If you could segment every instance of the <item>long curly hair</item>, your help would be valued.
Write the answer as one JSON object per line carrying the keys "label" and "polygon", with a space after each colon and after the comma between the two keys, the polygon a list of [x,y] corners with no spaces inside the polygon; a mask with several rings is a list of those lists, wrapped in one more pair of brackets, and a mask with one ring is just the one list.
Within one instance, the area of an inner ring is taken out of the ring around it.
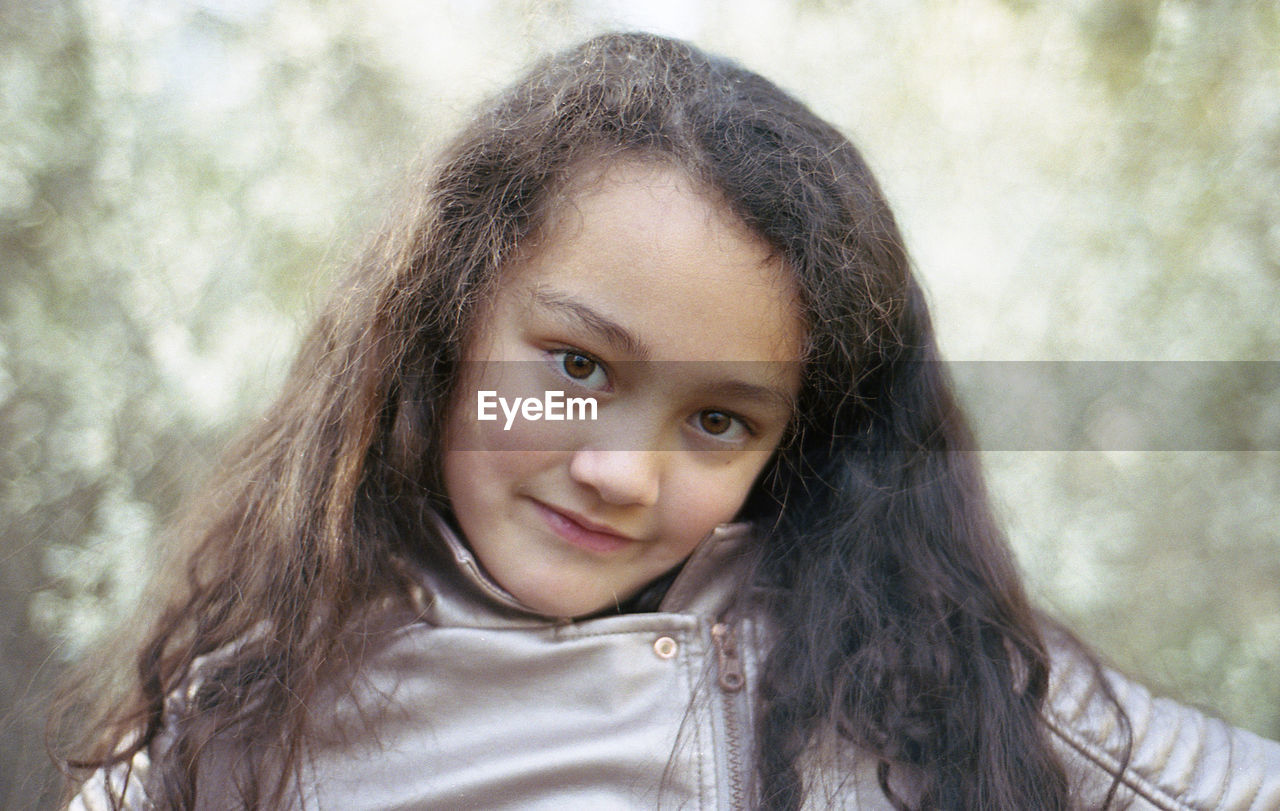
{"label": "long curly hair", "polygon": [[[361,622],[381,606],[411,599],[405,562],[422,558],[424,511],[440,506],[440,428],[469,327],[509,261],[545,221],[557,194],[585,164],[634,155],[676,167],[709,189],[775,250],[798,282],[809,330],[803,384],[790,437],[748,498],[743,517],[762,527],[762,559],[756,576],[777,638],[763,665],[757,712],[756,798],[763,808],[798,809],[806,797],[805,754],[823,737],[846,741],[877,758],[881,785],[898,808],[1065,809],[1071,793],[1040,716],[1048,688],[1049,656],[1004,540],[992,517],[970,437],[938,354],[927,307],[891,211],[860,153],[839,132],[764,78],[682,42],[644,34],[610,34],[549,58],[479,112],[445,150],[361,259],[308,336],[279,400],[243,439],[170,535],[180,552],[157,593],[167,595],[126,667],[114,651],[81,682],[63,709],[88,731],[63,761],[78,769],[110,768],[163,740],[164,755],[150,767],[164,806],[192,807],[197,799],[200,752],[229,730],[274,756],[243,764],[239,797],[247,807],[279,806],[293,785],[312,721],[307,710],[323,685],[359,659]],[[170,699],[215,652],[179,718]],[[912,774],[912,797],[895,794],[894,771]]]}

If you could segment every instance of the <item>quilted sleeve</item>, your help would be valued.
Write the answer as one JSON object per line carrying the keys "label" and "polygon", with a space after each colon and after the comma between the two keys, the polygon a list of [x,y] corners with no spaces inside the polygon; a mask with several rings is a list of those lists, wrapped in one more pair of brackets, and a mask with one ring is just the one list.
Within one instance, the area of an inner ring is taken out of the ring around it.
{"label": "quilted sleeve", "polygon": [[[1154,697],[1144,688],[1112,671],[1097,669],[1079,652],[1066,648],[1055,651],[1046,720],[1075,783],[1078,803],[1083,807],[1098,807],[1118,774],[1121,780],[1117,791],[1118,806],[1139,809],[1222,809],[1232,811],[1277,811],[1280,807],[1280,745],[1170,700]],[[1111,704],[1106,699],[1102,678],[1128,714],[1133,737],[1127,766],[1121,767],[1125,745],[1124,730]]]}

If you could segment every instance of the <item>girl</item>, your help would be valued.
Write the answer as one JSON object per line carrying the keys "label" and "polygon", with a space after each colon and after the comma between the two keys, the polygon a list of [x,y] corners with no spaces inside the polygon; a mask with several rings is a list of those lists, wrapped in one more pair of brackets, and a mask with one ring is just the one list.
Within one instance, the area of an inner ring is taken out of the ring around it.
{"label": "girl", "polygon": [[65,762],[90,774],[71,807],[459,808],[838,807],[882,808],[1280,807],[1280,747],[1162,701],[1101,668],[1071,639],[1032,611],[986,501],[972,443],[939,360],[927,309],[890,211],[860,155],[838,132],[761,77],[681,43],[646,35],[605,35],[545,62],[479,115],[448,147],[401,221],[382,233],[310,335],[277,405],[236,450],[174,534],[183,550],[161,592],[170,596],[130,657],[107,657],[69,706],[89,731]]}

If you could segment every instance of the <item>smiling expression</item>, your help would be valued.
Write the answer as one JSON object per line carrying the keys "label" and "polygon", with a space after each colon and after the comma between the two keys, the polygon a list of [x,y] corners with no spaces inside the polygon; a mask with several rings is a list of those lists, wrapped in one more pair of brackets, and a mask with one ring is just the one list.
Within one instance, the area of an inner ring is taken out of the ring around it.
{"label": "smiling expression", "polygon": [[[468,544],[493,580],[534,611],[560,617],[583,616],[616,606],[686,559],[715,526],[732,520],[785,432],[799,386],[803,330],[793,282],[767,244],[677,170],[637,162],[615,163],[560,204],[535,251],[504,269],[499,291],[481,311],[464,353],[464,373],[445,425],[444,481],[454,515]],[[536,421],[517,417],[510,423],[477,420],[477,392],[483,389],[512,400],[553,390],[598,401],[595,421]]]}

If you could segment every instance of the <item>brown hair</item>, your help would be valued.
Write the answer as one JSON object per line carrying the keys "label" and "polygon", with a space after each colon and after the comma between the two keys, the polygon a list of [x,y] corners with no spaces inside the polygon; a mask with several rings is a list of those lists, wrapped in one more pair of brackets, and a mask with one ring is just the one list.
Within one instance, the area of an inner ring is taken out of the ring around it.
{"label": "brown hair", "polygon": [[[778,252],[799,283],[809,326],[809,351],[793,434],[743,508],[766,534],[758,580],[780,635],[763,668],[757,747],[758,803],[767,808],[799,808],[806,792],[801,756],[824,734],[848,741],[879,758],[881,785],[898,807],[1053,809],[1069,805],[1068,783],[1039,717],[1047,692],[1049,658],[1004,540],[991,517],[969,435],[938,357],[929,315],[892,214],[862,157],[840,133],[762,77],[678,41],[638,33],[601,36],[545,61],[482,111],[451,143],[416,194],[363,257],[310,334],[278,402],[239,445],[172,535],[182,552],[163,605],[126,675],[118,657],[100,687],[81,686],[88,738],[65,762],[86,769],[124,762],[148,747],[162,752],[152,778],[168,806],[194,805],[200,752],[230,729],[274,756],[246,761],[238,781],[245,806],[277,806],[290,789],[307,735],[310,700],[346,663],[359,666],[359,625],[374,607],[409,599],[403,561],[422,557],[424,512],[439,506],[439,431],[468,326],[505,265],[544,220],[549,199],[586,163],[629,154],[667,162],[719,193],[734,212]],[[889,777],[896,768],[915,774],[919,796],[897,797]]]}

